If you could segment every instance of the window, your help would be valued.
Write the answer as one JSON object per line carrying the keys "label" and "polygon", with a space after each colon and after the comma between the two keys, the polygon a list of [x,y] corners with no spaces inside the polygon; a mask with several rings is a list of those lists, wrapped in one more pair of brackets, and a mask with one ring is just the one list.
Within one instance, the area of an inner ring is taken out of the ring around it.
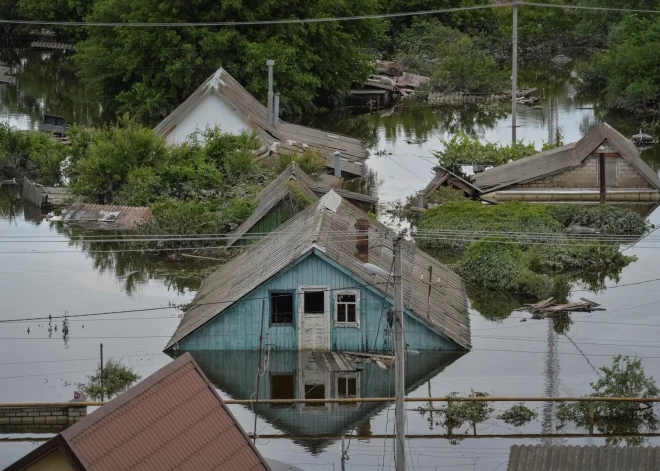
{"label": "window", "polygon": [[[342,375],[337,377],[337,398],[355,398],[359,397],[358,375],[352,374],[354,375]],[[354,407],[359,404],[356,402],[343,402],[339,403],[340,407]]]}
{"label": "window", "polygon": [[[321,384],[304,384],[304,399],[325,399],[325,385]],[[305,407],[318,407],[325,408],[327,403],[307,403]]]}
{"label": "window", "polygon": [[337,292],[335,296],[335,325],[340,326],[359,327],[359,297],[357,292]]}
{"label": "window", "polygon": [[[270,399],[295,399],[295,391],[294,374],[270,374]],[[291,407],[287,404],[281,405],[276,404],[272,407],[284,406],[282,407]]]}
{"label": "window", "polygon": [[304,313],[313,314],[323,314],[325,311],[325,291],[304,291]]}
{"label": "window", "polygon": [[270,314],[271,324],[277,325],[286,324],[293,324],[294,300],[294,293],[290,292],[270,292],[270,302],[271,312]]}

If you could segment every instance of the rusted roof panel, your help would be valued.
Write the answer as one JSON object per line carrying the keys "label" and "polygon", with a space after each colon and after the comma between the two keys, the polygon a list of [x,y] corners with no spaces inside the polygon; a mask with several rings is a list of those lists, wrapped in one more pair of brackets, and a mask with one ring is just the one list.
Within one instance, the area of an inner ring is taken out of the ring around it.
{"label": "rusted roof panel", "polygon": [[83,226],[98,229],[126,230],[132,229],[138,224],[152,218],[152,214],[149,207],[138,207],[79,203],[75,203],[68,208],[63,217],[63,221],[70,224]]}
{"label": "rusted roof panel", "polygon": [[660,467],[660,447],[631,447],[565,446],[530,445],[513,445],[510,450],[508,471],[657,471]]}
{"label": "rusted roof panel", "polygon": [[[315,248],[387,296],[392,297],[394,291],[385,276],[365,274],[362,261],[355,256],[356,220],[369,219],[369,238],[378,242],[369,246],[369,261],[381,267],[392,267],[393,240],[396,236],[389,228],[368,218],[367,214],[331,191],[317,203],[306,208],[263,239],[260,244],[250,247],[206,278],[196,296],[192,306],[186,312],[174,334],[166,346],[167,350],[217,316],[222,314],[226,309]],[[404,307],[465,349],[471,349],[470,322],[467,310],[467,297],[462,279],[447,267],[406,241],[403,241],[403,273]],[[429,267],[432,267],[433,278],[429,295]]]}
{"label": "rusted roof panel", "polygon": [[75,455],[88,471],[163,471],[167,470],[194,471],[214,470],[227,471],[269,470],[268,465],[252,444],[215,390],[189,354],[184,355],[66,430],[61,435]]}

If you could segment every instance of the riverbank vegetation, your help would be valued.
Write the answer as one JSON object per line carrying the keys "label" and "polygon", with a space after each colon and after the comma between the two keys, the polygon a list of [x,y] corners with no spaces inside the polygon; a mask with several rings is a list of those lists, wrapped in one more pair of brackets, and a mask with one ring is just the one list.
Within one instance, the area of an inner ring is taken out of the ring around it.
{"label": "riverbank vegetation", "polygon": [[[513,308],[521,306],[521,299],[538,300],[552,296],[561,301],[567,300],[572,283],[576,282],[590,290],[602,289],[607,279],[618,280],[622,269],[637,259],[621,252],[617,244],[586,240],[572,241],[565,235],[568,227],[577,226],[602,234],[628,234],[641,235],[649,228],[644,218],[627,209],[614,206],[588,206],[569,204],[546,205],[514,202],[491,205],[465,199],[461,201],[449,201],[424,213],[419,223],[420,235],[416,243],[439,258],[452,262],[451,266],[466,282],[474,306],[487,317],[496,318],[508,316]],[[444,236],[442,231],[461,231],[465,235]],[[553,243],[546,243],[543,234],[547,234]]]}

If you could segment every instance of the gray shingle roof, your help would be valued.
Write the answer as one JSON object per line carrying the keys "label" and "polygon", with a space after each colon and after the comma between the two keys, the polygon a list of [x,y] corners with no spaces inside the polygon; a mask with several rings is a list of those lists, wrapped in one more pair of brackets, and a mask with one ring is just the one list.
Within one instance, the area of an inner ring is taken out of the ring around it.
{"label": "gray shingle roof", "polygon": [[632,142],[626,138],[608,124],[600,121],[579,141],[557,148],[546,151],[512,162],[491,169],[473,176],[472,183],[486,193],[503,189],[509,186],[537,179],[541,177],[563,171],[571,167],[579,165],[605,141],[615,148],[625,160],[639,171],[649,182],[655,188],[660,190],[660,180],[658,176],[639,156],[639,152]]}
{"label": "gray shingle roof", "polygon": [[660,447],[615,447],[579,446],[513,445],[510,450],[508,471],[656,471],[660,469]]}
{"label": "gray shingle roof", "polygon": [[[257,207],[247,220],[242,223],[232,234],[226,244],[230,247],[281,202],[292,193],[288,184],[293,184],[314,201],[331,190],[328,186],[314,180],[295,164],[292,162],[277,178],[263,189],[256,197]],[[344,198],[352,202],[363,202],[374,204],[378,203],[378,198],[342,189],[332,189],[337,193]]]}
{"label": "gray shingle roof", "polygon": [[321,130],[280,121],[277,127],[270,125],[267,116],[267,109],[232,77],[228,72],[221,67],[203,83],[179,106],[154,128],[155,133],[165,138],[206,96],[213,93],[226,103],[247,123],[253,128],[263,142],[262,154],[266,154],[271,150],[278,152],[302,153],[309,148],[323,152],[326,160],[326,167],[334,169],[333,152],[338,150],[342,155],[342,171],[356,175],[362,175],[364,161],[370,156],[361,140]]}
{"label": "gray shingle roof", "polygon": [[[315,248],[329,258],[388,296],[393,296],[393,290],[384,276],[367,274],[363,268],[363,262],[355,256],[355,220],[368,218],[366,214],[331,190],[317,204],[311,205],[267,236],[260,243],[250,247],[205,279],[191,307],[185,313],[176,331],[166,346],[167,350],[224,311],[259,286],[286,269],[297,260]],[[471,349],[470,322],[467,310],[467,299],[462,279],[434,258],[405,241],[402,247],[404,306],[464,349]],[[369,239],[369,262],[385,268],[392,266],[392,246],[396,235],[384,225],[370,220]],[[429,296],[428,267],[433,267],[434,282]]]}

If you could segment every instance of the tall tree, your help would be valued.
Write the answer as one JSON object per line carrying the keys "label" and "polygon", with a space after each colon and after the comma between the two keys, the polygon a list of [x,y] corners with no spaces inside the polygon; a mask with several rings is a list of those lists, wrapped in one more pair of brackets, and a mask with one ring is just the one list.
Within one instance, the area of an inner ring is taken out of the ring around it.
{"label": "tall tree", "polygon": [[[282,97],[282,107],[287,112],[297,112],[313,108],[319,97],[331,102],[339,91],[348,90],[352,82],[365,80],[372,68],[372,63],[364,48],[380,38],[386,25],[379,20],[355,21],[299,24],[255,25],[231,27],[131,27],[113,28],[89,27],[87,40],[79,44],[76,59],[82,80],[94,96],[121,112],[127,111],[142,118],[163,116],[175,106],[217,68],[222,66],[261,100],[265,97],[267,89],[266,59],[275,59],[275,84]],[[97,22],[198,22],[247,21],[363,15],[377,13],[378,0],[249,0],[245,2],[200,0],[98,0],[87,20]]]}

